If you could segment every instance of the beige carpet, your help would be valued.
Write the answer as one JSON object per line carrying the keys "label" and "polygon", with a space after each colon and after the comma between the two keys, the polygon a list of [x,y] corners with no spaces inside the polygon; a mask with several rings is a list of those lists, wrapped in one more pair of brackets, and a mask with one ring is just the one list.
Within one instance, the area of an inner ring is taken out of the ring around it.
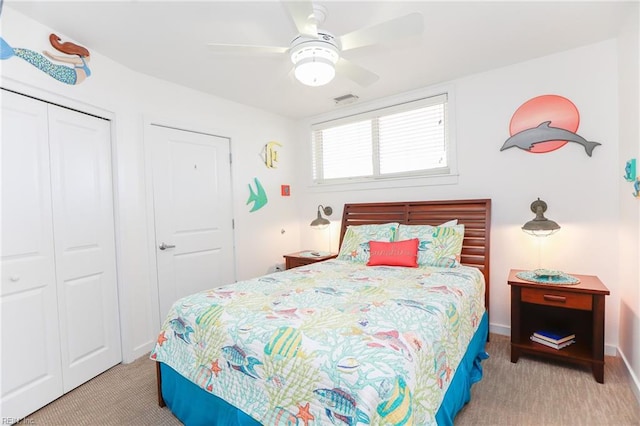
{"label": "beige carpet", "polygon": [[[631,390],[621,358],[607,357],[605,368],[605,384],[597,384],[588,369],[552,363],[522,356],[516,365],[509,362],[509,338],[492,334],[492,339],[487,348],[491,358],[484,362],[485,374],[483,380],[473,387],[471,401],[460,413],[456,419],[456,425],[640,425],[640,407]],[[157,404],[154,362],[144,357],[133,363],[115,367],[31,415],[22,424],[41,425],[181,425],[166,408],[159,408]]]}
{"label": "beige carpet", "polygon": [[509,337],[492,335],[487,350],[491,357],[484,364],[484,379],[473,387],[471,401],[457,416],[455,425],[636,425],[640,425],[640,406],[631,389],[622,358],[606,357],[604,384],[597,384],[589,368],[542,360],[522,355],[516,365],[510,362]]}

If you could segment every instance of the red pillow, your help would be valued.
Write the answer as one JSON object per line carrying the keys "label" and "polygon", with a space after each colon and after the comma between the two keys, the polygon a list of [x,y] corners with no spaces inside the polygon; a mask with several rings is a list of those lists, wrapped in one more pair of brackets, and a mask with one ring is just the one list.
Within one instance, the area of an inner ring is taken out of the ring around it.
{"label": "red pillow", "polygon": [[417,256],[419,242],[418,238],[395,242],[369,241],[370,251],[370,257],[367,266],[373,266],[379,265],[396,266],[418,267]]}

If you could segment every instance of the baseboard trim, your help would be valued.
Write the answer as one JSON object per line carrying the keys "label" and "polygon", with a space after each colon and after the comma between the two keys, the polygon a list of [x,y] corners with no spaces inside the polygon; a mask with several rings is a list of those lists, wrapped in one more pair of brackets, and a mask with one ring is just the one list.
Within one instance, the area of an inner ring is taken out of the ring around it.
{"label": "baseboard trim", "polygon": [[[499,335],[510,336],[511,334],[510,326],[501,324],[490,324],[489,328],[490,332]],[[619,356],[620,352],[616,346],[608,344],[605,344],[604,351],[606,356]]]}
{"label": "baseboard trim", "polygon": [[130,353],[124,354],[122,363],[126,364],[132,363],[143,356],[148,355],[153,348],[155,341],[152,340],[144,343],[134,348]]}
{"label": "baseboard trim", "polygon": [[618,353],[620,357],[621,357],[626,368],[627,374],[630,379],[631,384],[631,388],[638,402],[640,403],[640,380],[635,374],[631,366],[623,352],[618,348]]}
{"label": "baseboard trim", "polygon": [[619,356],[619,352],[616,346],[605,344],[604,351],[605,355],[608,356],[618,357]]}
{"label": "baseboard trim", "polygon": [[510,336],[510,326],[503,325],[499,324],[491,324],[490,322],[489,329],[490,333],[498,334],[499,335]]}

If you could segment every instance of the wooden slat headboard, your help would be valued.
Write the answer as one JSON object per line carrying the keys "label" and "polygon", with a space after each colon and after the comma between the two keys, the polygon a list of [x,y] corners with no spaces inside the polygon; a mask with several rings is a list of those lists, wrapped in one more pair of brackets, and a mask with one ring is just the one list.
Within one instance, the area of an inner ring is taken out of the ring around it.
{"label": "wooden slat headboard", "polygon": [[449,220],[458,219],[458,223],[465,225],[465,234],[461,257],[462,264],[478,268],[484,275],[486,285],[485,298],[485,307],[489,310],[490,244],[491,208],[491,199],[473,199],[469,200],[450,200],[405,202],[361,203],[345,204],[343,212],[340,239],[341,246],[347,226],[393,222],[410,225],[438,225]]}

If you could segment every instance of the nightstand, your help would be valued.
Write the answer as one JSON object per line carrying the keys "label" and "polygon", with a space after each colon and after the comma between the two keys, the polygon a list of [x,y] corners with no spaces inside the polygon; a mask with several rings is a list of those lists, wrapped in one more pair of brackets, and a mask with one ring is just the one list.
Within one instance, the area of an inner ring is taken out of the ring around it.
{"label": "nightstand", "polygon": [[329,253],[323,252],[318,255],[314,255],[311,253],[319,253],[310,250],[302,251],[290,254],[284,255],[285,261],[285,265],[287,270],[293,268],[310,264],[335,258],[338,256],[334,253]]}
{"label": "nightstand", "polygon": [[[540,284],[522,280],[515,276],[521,270],[510,270],[508,283],[511,287],[511,362],[516,363],[520,355],[524,353],[590,366],[597,383],[604,383],[604,338],[605,296],[611,294],[606,286],[595,276],[569,274],[581,280],[579,284],[571,285]],[[536,331],[542,329],[562,329],[575,333],[575,343],[559,350],[531,341],[530,336]]]}

